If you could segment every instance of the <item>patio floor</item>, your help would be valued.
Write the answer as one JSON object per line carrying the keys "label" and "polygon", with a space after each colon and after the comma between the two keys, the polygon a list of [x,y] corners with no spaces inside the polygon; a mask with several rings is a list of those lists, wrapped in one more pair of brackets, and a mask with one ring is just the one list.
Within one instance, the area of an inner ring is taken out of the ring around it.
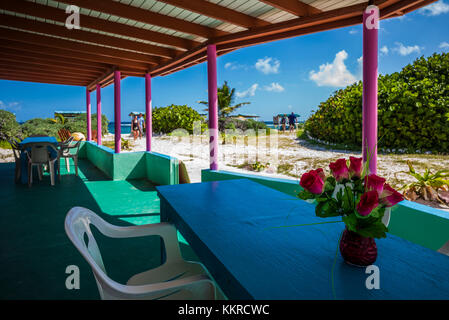
{"label": "patio floor", "polygon": [[[75,176],[73,166],[68,174],[63,164],[61,181],[52,188],[48,174],[45,174],[43,180],[33,179],[34,183],[32,187],[14,183],[14,163],[0,163],[0,224],[2,228],[0,239],[1,246],[0,255],[1,262],[0,273],[1,292],[0,299],[99,299],[97,287],[89,265],[85,261],[69,240],[64,231],[64,218],[71,207],[80,206],[88,208],[100,215],[105,220],[116,225],[136,225],[159,222],[159,200],[153,184],[146,180],[111,181],[87,160],[79,160],[79,177]],[[94,230],[108,275],[113,279],[124,284],[132,275],[160,265],[160,237],[152,237],[125,239],[107,239]],[[77,265],[80,270],[80,290],[67,290],[64,282],[68,276],[65,272],[68,265]],[[181,248],[184,258],[188,260],[198,260],[192,250],[181,237]]]}

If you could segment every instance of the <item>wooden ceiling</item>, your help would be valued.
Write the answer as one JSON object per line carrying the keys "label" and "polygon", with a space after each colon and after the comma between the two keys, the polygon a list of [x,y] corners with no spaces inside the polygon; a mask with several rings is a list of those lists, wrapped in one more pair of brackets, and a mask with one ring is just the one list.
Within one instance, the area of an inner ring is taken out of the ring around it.
{"label": "wooden ceiling", "polygon": [[[237,49],[263,43],[362,23],[362,13],[369,2],[363,0],[189,0],[0,0],[0,79],[84,86],[93,91],[97,83],[104,87],[113,81],[113,70],[121,70],[122,77],[133,76],[144,76],[148,71],[153,77],[166,75],[205,61],[207,44],[217,44],[217,55],[222,55]],[[375,4],[381,9],[381,19],[399,16],[427,5],[437,0],[374,0]],[[67,4],[80,7],[80,29],[69,29],[64,26],[68,15],[65,11]]]}

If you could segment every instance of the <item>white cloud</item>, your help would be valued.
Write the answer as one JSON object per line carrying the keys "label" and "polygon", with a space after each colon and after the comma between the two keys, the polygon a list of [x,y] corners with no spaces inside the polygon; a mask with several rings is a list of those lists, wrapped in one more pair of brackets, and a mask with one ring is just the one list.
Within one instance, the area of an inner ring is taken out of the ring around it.
{"label": "white cloud", "polygon": [[236,92],[236,96],[239,98],[242,98],[250,96],[250,97],[255,95],[255,93],[258,87],[258,84],[256,83],[251,86],[251,87],[246,90],[242,92]]}
{"label": "white cloud", "polygon": [[274,58],[268,57],[263,58],[265,59],[258,59],[255,65],[256,69],[260,71],[265,74],[274,74],[279,73],[280,63],[280,61]]}
{"label": "white cloud", "polygon": [[286,89],[283,87],[278,83],[273,82],[268,86],[264,86],[264,90],[272,92],[282,92]]}
{"label": "white cloud", "polygon": [[445,1],[442,0],[437,2],[436,2],[429,5],[421,9],[420,12],[425,15],[431,16],[435,16],[449,12],[449,5],[443,2]]}
{"label": "white cloud", "polygon": [[349,34],[353,35],[358,33],[358,30],[354,29],[351,29],[349,32]]}
{"label": "white cloud", "polygon": [[234,70],[243,69],[247,69],[247,66],[242,64],[238,64],[235,62],[227,62],[224,66],[225,69]]}
{"label": "white cloud", "polygon": [[392,50],[403,56],[409,55],[416,52],[417,53],[419,54],[423,48],[419,47],[418,45],[410,46],[404,46],[402,43],[396,42],[396,47]]}
{"label": "white cloud", "polygon": [[449,43],[447,42],[442,42],[439,46],[439,48],[444,49],[449,48]]}
{"label": "white cloud", "polygon": [[319,71],[312,70],[309,74],[309,78],[315,82],[319,86],[344,87],[343,86],[349,85],[357,81],[356,77],[348,71],[344,62],[348,56],[347,51],[343,50],[336,54],[335,58],[333,62],[324,64],[319,67]]}
{"label": "white cloud", "polygon": [[12,102],[6,103],[0,100],[0,109],[6,110],[12,112],[16,112],[21,110],[21,106],[19,102]]}
{"label": "white cloud", "polygon": [[389,52],[389,50],[387,46],[382,46],[384,47],[380,48],[380,52],[385,55],[387,55]]}

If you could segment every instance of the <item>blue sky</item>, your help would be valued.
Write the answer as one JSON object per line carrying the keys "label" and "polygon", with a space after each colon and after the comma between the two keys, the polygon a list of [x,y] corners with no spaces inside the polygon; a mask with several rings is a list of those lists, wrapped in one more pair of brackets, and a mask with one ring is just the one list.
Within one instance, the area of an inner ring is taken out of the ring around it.
{"label": "blue sky", "polygon": [[[300,114],[302,120],[306,119],[317,106],[336,90],[360,79],[361,75],[360,59],[362,55],[362,27],[360,26],[350,27],[278,41],[239,50],[218,58],[218,83],[220,87],[226,79],[231,87],[235,87],[238,96],[235,103],[249,101],[251,104],[239,109],[239,113],[260,115],[263,120],[271,120],[273,115],[279,113],[294,112]],[[399,71],[406,65],[423,55],[427,57],[435,52],[449,52],[449,0],[441,0],[431,5],[402,17],[381,21],[379,35],[379,73],[384,74]],[[0,109],[5,109],[16,114],[18,120],[23,121],[37,117],[52,117],[55,110],[85,110],[85,88],[79,87],[0,80]],[[153,78],[152,83],[153,106],[165,106],[171,104],[186,104],[199,111],[205,108],[196,102],[207,99],[207,73],[206,64],[204,63],[168,76]],[[144,109],[144,78],[127,78],[122,81],[122,121],[128,121],[127,114],[131,111]],[[113,118],[113,86],[102,89],[102,111],[111,121]],[[95,92],[91,96],[93,110],[95,110]]]}

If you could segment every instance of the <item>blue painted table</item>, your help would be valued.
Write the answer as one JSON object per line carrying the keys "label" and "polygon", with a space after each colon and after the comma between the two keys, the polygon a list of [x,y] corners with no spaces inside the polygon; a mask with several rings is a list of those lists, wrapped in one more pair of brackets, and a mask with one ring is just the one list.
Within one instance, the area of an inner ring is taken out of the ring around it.
{"label": "blue painted table", "polygon": [[[380,270],[380,289],[367,289],[365,268],[354,267],[345,263],[337,250],[339,238],[344,226],[342,222],[319,224],[314,223],[335,221],[339,219],[323,219],[315,216],[313,205],[246,179],[156,187],[161,201],[161,220],[173,223],[189,243],[227,296],[232,299],[449,299],[449,257],[389,234],[386,239],[376,240],[378,247],[378,258],[375,264]],[[272,228],[277,226],[315,224],[303,226],[283,228]]]}
{"label": "blue painted table", "polygon": [[[25,152],[24,152],[27,148],[26,144],[35,143],[50,143],[54,144],[57,149],[59,143],[55,137],[48,136],[46,137],[29,137],[20,142],[20,147],[21,145],[22,151],[20,156],[21,162],[21,184],[27,184],[28,180],[28,160]],[[54,158],[58,156],[52,148],[48,148],[51,154],[51,157]],[[55,173],[56,171],[59,164],[57,160],[55,163]]]}

